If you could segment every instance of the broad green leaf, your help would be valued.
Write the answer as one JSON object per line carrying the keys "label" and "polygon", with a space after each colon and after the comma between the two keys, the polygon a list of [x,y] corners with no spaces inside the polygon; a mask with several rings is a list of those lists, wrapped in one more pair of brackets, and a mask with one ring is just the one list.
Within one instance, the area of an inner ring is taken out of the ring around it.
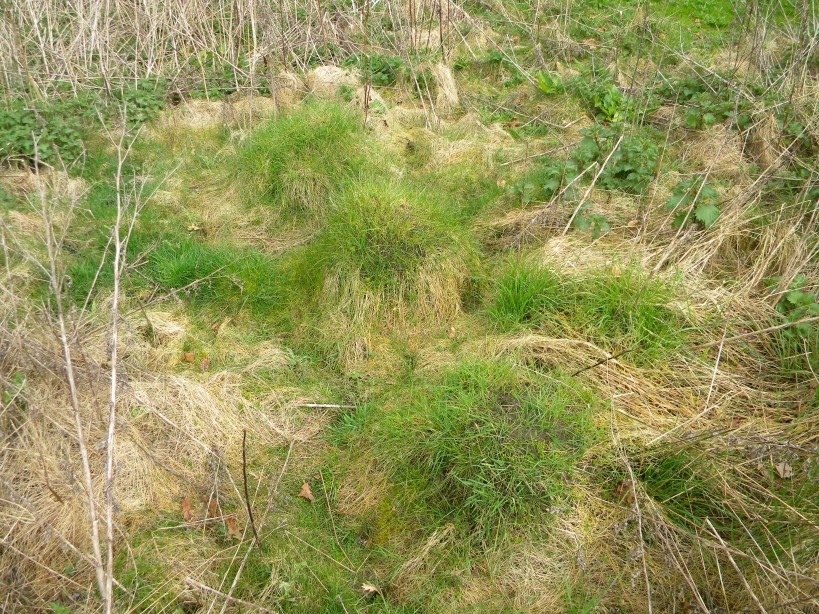
{"label": "broad green leaf", "polygon": [[713,225],[721,213],[716,206],[712,204],[703,204],[696,207],[694,212],[695,218],[703,224],[707,228]]}
{"label": "broad green leaf", "polygon": [[581,231],[585,232],[590,228],[591,224],[590,220],[584,216],[579,215],[575,218],[574,223],[575,227]]}

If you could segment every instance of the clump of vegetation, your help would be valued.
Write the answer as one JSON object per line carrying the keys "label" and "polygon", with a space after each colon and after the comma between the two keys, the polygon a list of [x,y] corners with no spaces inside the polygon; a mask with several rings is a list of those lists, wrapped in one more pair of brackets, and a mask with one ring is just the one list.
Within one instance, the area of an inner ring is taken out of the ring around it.
{"label": "clump of vegetation", "polygon": [[569,298],[562,285],[560,276],[543,266],[531,263],[522,258],[515,258],[504,268],[494,282],[493,297],[489,312],[493,320],[503,329],[509,329],[521,325],[537,325],[542,319],[550,314],[562,311],[565,307]]}
{"label": "clump of vegetation", "polygon": [[707,463],[701,458],[697,458],[686,450],[667,448],[640,457],[635,468],[635,476],[646,489],[646,493],[660,505],[671,521],[685,527],[702,528],[706,517],[722,532],[741,530],[741,526],[730,507],[726,506],[718,489],[719,485],[714,476],[709,475]]}
{"label": "clump of vegetation", "polygon": [[599,122],[609,124],[619,124],[625,122],[639,123],[638,105],[633,96],[624,93],[613,81],[611,74],[606,71],[591,72],[584,70],[581,74],[568,81],[567,86],[568,91],[578,98],[586,109],[589,116]]}
{"label": "clump of vegetation", "polygon": [[424,387],[405,402],[400,402],[375,425],[381,455],[390,462],[395,480],[407,486],[410,498],[417,491],[436,515],[459,519],[483,533],[492,533],[511,523],[543,521],[551,507],[567,503],[570,499],[578,461],[601,436],[593,424],[597,401],[593,394],[556,372],[548,376],[522,375],[509,361],[466,361],[448,372],[440,383]]}
{"label": "clump of vegetation", "polygon": [[705,182],[704,178],[698,176],[679,182],[673,189],[672,194],[667,201],[666,206],[675,213],[674,222],[675,226],[679,227],[695,222],[701,223],[703,227],[708,228],[715,223],[720,214],[718,195],[717,191]]}
{"label": "clump of vegetation", "polygon": [[[517,196],[524,206],[534,202],[547,202],[561,197],[571,205],[573,212],[581,188],[597,178],[595,185],[605,189],[617,190],[636,195],[642,194],[657,174],[660,152],[656,136],[648,129],[626,133],[626,127],[621,125],[595,125],[580,131],[583,137],[564,161],[547,159],[526,176],[511,187],[511,192]],[[582,231],[590,230],[595,240],[601,233],[610,231],[609,223],[604,216],[591,210],[589,203],[583,203],[572,219],[573,226]]]}
{"label": "clump of vegetation", "polygon": [[[447,319],[460,311],[463,290],[476,263],[476,249],[473,241],[458,224],[458,211],[448,209],[435,191],[420,191],[411,183],[395,178],[376,176],[350,180],[334,198],[321,229],[312,242],[291,258],[287,266],[289,278],[297,280],[293,294],[293,309],[303,326],[314,327],[330,318],[337,321],[337,327],[321,327],[329,348],[348,348],[342,352],[344,362],[360,360],[364,355],[365,339],[391,322],[396,314],[413,319],[430,317],[434,320]],[[349,342],[349,334],[359,339],[359,343]]]}
{"label": "clump of vegetation", "polygon": [[666,284],[656,279],[651,279],[634,267],[626,267],[615,277],[607,270],[589,272],[571,276],[557,273],[542,265],[520,258],[509,261],[498,273],[493,285],[488,314],[501,330],[512,330],[523,326],[584,335],[596,343],[619,349],[634,348],[637,352],[636,358],[645,360],[659,352],[678,347],[685,337],[684,317],[667,306],[673,301],[673,294]]}
{"label": "clump of vegetation", "polygon": [[393,86],[402,75],[404,68],[404,63],[401,57],[393,55],[372,54],[368,55],[360,54],[362,55],[352,55],[342,63],[346,66],[354,66],[360,69],[362,73],[361,79],[365,82],[368,81],[372,86],[381,87]]}
{"label": "clump of vegetation", "polygon": [[635,348],[637,360],[641,355],[647,360],[670,349],[678,348],[684,341],[687,335],[688,327],[683,313],[672,306],[675,301],[673,288],[668,281],[650,277],[635,266],[625,266],[615,274],[607,270],[598,270],[579,277],[574,285],[575,299],[572,312],[571,308],[567,315],[577,330],[585,330],[586,334],[620,348]]}
{"label": "clump of vegetation", "polygon": [[648,130],[626,134],[622,127],[596,125],[581,131],[583,138],[572,154],[573,165],[570,170],[575,173],[584,169],[593,162],[606,165],[598,180],[600,186],[607,189],[617,189],[636,194],[643,192],[656,174],[659,155],[659,149],[656,136]]}
{"label": "clump of vegetation", "polygon": [[168,84],[165,79],[142,79],[127,82],[122,88],[114,91],[114,98],[124,110],[127,124],[132,128],[139,126],[155,118],[164,107],[166,103]]}
{"label": "clump of vegetation", "polygon": [[177,239],[164,242],[149,254],[149,272],[152,279],[168,290],[182,290],[196,304],[221,308],[228,306],[237,313],[245,308],[262,317],[273,315],[282,300],[281,274],[273,262],[257,252],[244,252],[228,245],[212,246],[189,238]]}
{"label": "clump of vegetation", "polygon": [[657,88],[657,96],[666,102],[681,105],[684,109],[684,125],[691,129],[702,129],[731,120],[736,129],[745,130],[752,124],[752,116],[751,97],[746,97],[740,89],[726,85],[731,82],[726,76],[717,74],[711,78],[698,76],[673,79]]}
{"label": "clump of vegetation", "polygon": [[90,90],[83,90],[74,95],[66,90],[49,98],[18,97],[0,102],[0,161],[14,162],[33,167],[35,160],[58,167],[62,164],[69,166],[85,151],[85,140],[92,131],[100,128],[100,120],[116,124],[124,119],[128,127],[134,128],[155,118],[165,105],[166,85],[164,80],[139,79],[135,82],[127,81],[118,89],[112,90],[114,99]]}
{"label": "clump of vegetation", "polygon": [[536,80],[538,88],[541,92],[547,95],[562,93],[564,89],[563,81],[560,75],[541,71],[536,74]]}
{"label": "clump of vegetation", "polygon": [[296,215],[319,221],[328,210],[330,199],[344,183],[370,166],[367,141],[363,131],[361,119],[353,110],[336,105],[312,101],[284,116],[277,118],[255,132],[241,145],[238,153],[237,170],[249,188],[247,197],[251,203],[259,201],[287,215]]}
{"label": "clump of vegetation", "polygon": [[86,125],[96,118],[92,101],[87,95],[80,99],[70,96],[33,101],[29,101],[24,98],[6,100],[0,108],[0,160],[13,161],[29,166],[35,165],[35,161],[58,164],[58,160],[62,160],[66,165],[72,163],[83,151],[83,132]]}
{"label": "clump of vegetation", "polygon": [[[804,273],[796,276],[775,304],[775,310],[780,314],[783,321],[793,325],[776,333],[775,344],[783,369],[783,373],[791,375],[805,371],[811,372],[819,366],[819,333],[816,322],[811,319],[819,316],[819,295],[808,286],[808,280]],[[781,277],[776,276],[766,280],[766,285],[773,286],[781,282]]]}
{"label": "clump of vegetation", "polygon": [[447,228],[447,218],[438,207],[423,196],[419,197],[397,182],[383,183],[381,178],[358,180],[350,183],[334,202],[326,223],[311,250],[316,254],[318,268],[329,271],[335,269],[359,276],[368,286],[378,288],[399,288],[414,277],[427,259],[448,248],[451,235]]}

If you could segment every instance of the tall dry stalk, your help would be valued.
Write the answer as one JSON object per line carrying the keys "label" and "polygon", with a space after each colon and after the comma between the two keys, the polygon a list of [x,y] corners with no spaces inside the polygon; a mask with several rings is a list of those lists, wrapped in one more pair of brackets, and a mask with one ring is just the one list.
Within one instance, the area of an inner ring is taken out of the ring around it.
{"label": "tall dry stalk", "polygon": [[99,520],[94,491],[94,484],[80,405],[71,346],[73,340],[69,338],[68,328],[63,300],[64,277],[58,266],[62,243],[53,233],[53,212],[50,208],[45,186],[40,175],[40,164],[35,165],[45,245],[47,249],[48,279],[52,297],[54,301],[59,332],[59,340],[62,348],[66,381],[68,385],[76,432],[76,440],[80,451],[87,501],[93,553],[93,563],[98,589],[103,598],[106,609],[110,606],[107,577],[101,550]]}
{"label": "tall dry stalk", "polygon": [[[126,230],[126,235],[122,236],[122,227],[127,207],[123,194],[123,166],[139,133],[133,136],[127,146],[124,146],[127,131],[123,130],[119,139],[115,144],[117,155],[117,165],[115,177],[116,201],[116,219],[112,230],[113,242],[113,284],[111,314],[110,345],[110,383],[109,408],[106,441],[106,458],[105,481],[106,503],[106,535],[107,549],[103,600],[106,612],[113,612],[114,515],[114,455],[117,413],[118,364],[119,312],[121,281],[126,264],[125,256],[129,239],[133,228],[133,220]],[[132,219],[135,221],[139,203],[136,204]],[[125,114],[123,110],[123,124],[125,121]]]}

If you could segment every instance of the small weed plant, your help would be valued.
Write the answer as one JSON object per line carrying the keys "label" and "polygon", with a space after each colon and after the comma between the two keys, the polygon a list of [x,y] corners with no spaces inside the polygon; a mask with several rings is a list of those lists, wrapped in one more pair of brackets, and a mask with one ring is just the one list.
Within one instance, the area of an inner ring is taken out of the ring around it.
{"label": "small weed plant", "polygon": [[677,228],[694,223],[699,223],[705,228],[710,228],[717,220],[720,214],[718,193],[712,186],[705,182],[705,177],[697,176],[677,183],[666,203],[667,208],[675,213],[673,225]]}

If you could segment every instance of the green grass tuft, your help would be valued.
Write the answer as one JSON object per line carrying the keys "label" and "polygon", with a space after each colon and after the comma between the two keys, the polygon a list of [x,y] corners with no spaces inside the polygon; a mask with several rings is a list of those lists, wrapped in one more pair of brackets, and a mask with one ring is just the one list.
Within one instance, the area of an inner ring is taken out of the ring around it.
{"label": "green grass tuft", "polygon": [[275,263],[267,257],[257,252],[218,245],[211,245],[188,238],[182,240],[165,242],[149,254],[148,272],[151,278],[167,290],[180,289],[195,284],[184,292],[195,303],[201,305],[215,305],[237,312],[246,307],[253,315],[264,318],[276,312],[283,300],[282,277]]}
{"label": "green grass tuft", "polygon": [[607,270],[593,271],[576,275],[559,274],[539,264],[518,257],[507,262],[498,273],[491,292],[487,313],[499,329],[509,331],[522,327],[545,327],[555,334],[582,335],[592,341],[616,349],[636,348],[632,356],[641,360],[648,360],[665,351],[680,347],[688,331],[683,313],[669,306],[675,301],[673,287],[663,280],[648,277],[635,267],[626,267],[616,275]]}
{"label": "green grass tuft", "polygon": [[509,524],[541,517],[550,508],[570,499],[575,465],[600,435],[592,422],[598,401],[593,394],[558,372],[543,376],[521,373],[509,361],[464,361],[437,383],[418,389],[375,425],[379,457],[398,464],[393,467],[394,476],[410,494],[419,493],[435,514],[459,518],[483,534],[492,533]]}
{"label": "green grass tuft", "polygon": [[501,329],[508,330],[523,325],[536,325],[549,313],[562,310],[569,297],[561,290],[561,279],[556,273],[542,266],[530,263],[519,257],[509,261],[494,282],[494,295],[488,313]]}
{"label": "green grass tuft", "polygon": [[618,276],[606,271],[598,271],[575,280],[575,294],[573,312],[566,312],[577,328],[582,330],[591,337],[601,340],[613,347],[625,348],[630,347],[637,348],[636,355],[647,359],[664,351],[679,347],[684,341],[687,328],[683,314],[670,306],[675,300],[673,289],[668,283],[656,278],[650,278],[635,267],[625,267]]}
{"label": "green grass tuft", "polygon": [[331,365],[340,361],[348,366],[368,356],[374,337],[410,321],[450,319],[461,310],[461,302],[478,261],[476,243],[458,223],[457,212],[447,208],[443,196],[435,191],[423,192],[401,179],[384,180],[376,177],[364,177],[350,182],[334,201],[320,231],[310,243],[288,255],[284,266],[289,282],[289,314],[306,351],[317,352]]}
{"label": "green grass tuft", "polygon": [[329,199],[345,181],[371,166],[367,156],[366,140],[361,117],[349,108],[329,103],[311,101],[286,115],[272,120],[268,124],[251,135],[240,147],[238,153],[238,173],[250,191],[248,195],[250,202],[260,202],[276,208],[286,215],[307,215],[314,218],[321,218],[329,206]]}
{"label": "green grass tuft", "polygon": [[311,250],[321,268],[327,271],[338,270],[358,274],[370,287],[395,288],[411,280],[425,261],[446,251],[452,245],[451,219],[443,209],[425,195],[414,192],[405,185],[394,181],[386,183],[379,179],[364,179],[350,184],[335,204],[322,231]]}

